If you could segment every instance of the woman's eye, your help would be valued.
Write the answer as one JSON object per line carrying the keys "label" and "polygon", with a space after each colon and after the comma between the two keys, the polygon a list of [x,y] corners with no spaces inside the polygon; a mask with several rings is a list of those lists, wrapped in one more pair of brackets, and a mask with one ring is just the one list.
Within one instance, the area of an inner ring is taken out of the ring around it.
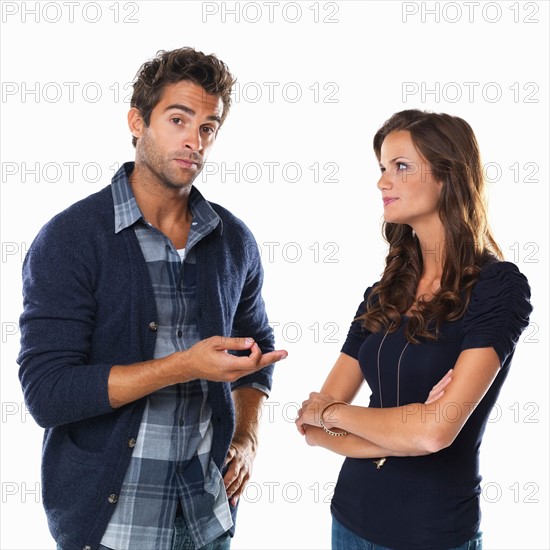
{"label": "woman's eye", "polygon": [[408,165],[404,163],[400,162],[397,162],[396,165],[397,170],[399,171],[406,170],[408,169]]}

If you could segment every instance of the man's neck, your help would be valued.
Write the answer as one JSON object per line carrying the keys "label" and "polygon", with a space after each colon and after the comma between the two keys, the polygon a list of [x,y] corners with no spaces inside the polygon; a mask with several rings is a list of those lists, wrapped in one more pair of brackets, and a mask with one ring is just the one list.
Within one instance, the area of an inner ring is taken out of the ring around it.
{"label": "man's neck", "polygon": [[178,189],[174,189],[162,184],[154,174],[136,164],[133,171],[129,177],[129,182],[136,201],[146,221],[166,235],[173,243],[176,248],[184,248],[192,218],[188,205],[192,184]]}

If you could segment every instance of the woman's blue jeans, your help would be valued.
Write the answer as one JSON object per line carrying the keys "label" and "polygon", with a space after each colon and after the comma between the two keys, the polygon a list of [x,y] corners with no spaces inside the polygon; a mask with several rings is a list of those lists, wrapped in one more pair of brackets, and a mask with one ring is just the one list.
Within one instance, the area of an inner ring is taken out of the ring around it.
{"label": "woman's blue jeans", "polygon": [[[345,527],[333,517],[332,520],[332,550],[392,550],[390,549],[370,542],[360,537]],[[482,550],[482,534],[480,530],[475,537],[458,547],[449,550]]]}

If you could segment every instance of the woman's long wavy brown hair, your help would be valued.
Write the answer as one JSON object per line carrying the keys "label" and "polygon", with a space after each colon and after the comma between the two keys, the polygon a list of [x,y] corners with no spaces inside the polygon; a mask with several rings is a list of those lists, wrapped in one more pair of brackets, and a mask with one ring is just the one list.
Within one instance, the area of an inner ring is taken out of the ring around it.
{"label": "woman's long wavy brown hair", "polygon": [[502,258],[502,252],[493,237],[488,224],[485,197],[485,184],[478,144],[470,125],[459,117],[416,110],[405,110],[395,114],[383,124],[374,137],[373,145],[376,156],[380,160],[382,142],[389,133],[400,130],[408,131],[417,150],[430,167],[432,177],[443,183],[438,208],[445,232],[445,248],[441,252],[443,267],[440,288],[430,301],[416,301],[417,286],[423,270],[423,258],[420,244],[409,225],[385,222],[382,229],[389,246],[385,269],[379,284],[374,287],[367,302],[367,312],[360,317],[366,329],[372,332],[395,331],[399,325],[403,314],[414,308],[405,330],[406,338],[413,343],[418,343],[420,337],[432,340],[437,338],[441,323],[460,318],[466,310],[473,287],[483,264],[491,259]]}

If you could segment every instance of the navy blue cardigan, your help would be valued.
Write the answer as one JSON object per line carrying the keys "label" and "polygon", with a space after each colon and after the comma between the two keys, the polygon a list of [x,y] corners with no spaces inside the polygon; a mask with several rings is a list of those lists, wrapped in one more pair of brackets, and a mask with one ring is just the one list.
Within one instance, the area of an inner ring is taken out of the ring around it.
{"label": "navy blue cardigan", "polygon": [[[146,264],[133,228],[115,234],[112,189],[108,187],[80,201],[55,217],[42,228],[29,250],[23,266],[24,311],[20,318],[21,344],[19,374],[27,407],[38,424],[45,428],[42,462],[43,501],[52,536],[65,549],[97,548],[111,516],[130,460],[144,410],[145,397],[115,410],[109,404],[107,383],[111,366],[152,359],[155,345],[155,299]],[[201,339],[216,335],[253,337],[264,352],[273,350],[273,332],[269,326],[261,294],[263,275],[258,248],[249,229],[226,209],[211,203],[223,222],[197,245],[197,321]],[[233,383],[209,383],[209,401],[212,408],[213,434],[212,456],[221,471],[234,429],[235,416],[231,393],[232,388],[259,383],[270,389],[273,365]]]}

